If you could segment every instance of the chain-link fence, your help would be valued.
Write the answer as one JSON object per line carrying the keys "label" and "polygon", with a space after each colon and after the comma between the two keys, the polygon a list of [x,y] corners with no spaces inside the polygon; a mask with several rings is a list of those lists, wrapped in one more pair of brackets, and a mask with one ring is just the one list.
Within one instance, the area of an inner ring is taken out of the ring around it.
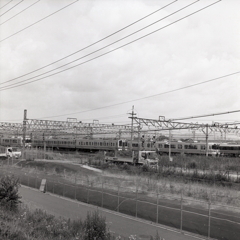
{"label": "chain-link fence", "polygon": [[184,196],[183,189],[180,190],[179,194],[167,194],[161,191],[161,188],[153,183],[151,189],[144,189],[140,183],[142,178],[138,176],[132,176],[131,180],[126,179],[113,182],[109,181],[109,175],[102,173],[96,178],[80,177],[76,175],[72,179],[72,184],[68,178],[61,178],[47,174],[43,175],[31,170],[18,168],[5,165],[0,168],[1,174],[13,174],[19,178],[20,184],[33,188],[39,189],[43,178],[47,179],[45,191],[68,198],[94,205],[136,217],[148,220],[154,223],[157,223],[176,228],[180,231],[186,231],[206,236],[206,238],[227,239],[239,240],[240,228],[240,208],[232,206],[217,204],[217,199],[212,193],[208,201],[198,200]]}

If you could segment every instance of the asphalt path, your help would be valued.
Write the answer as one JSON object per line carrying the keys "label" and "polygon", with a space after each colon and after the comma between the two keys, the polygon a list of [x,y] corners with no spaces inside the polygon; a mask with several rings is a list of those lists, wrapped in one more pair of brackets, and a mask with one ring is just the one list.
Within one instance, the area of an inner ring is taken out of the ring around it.
{"label": "asphalt path", "polygon": [[108,226],[110,230],[114,235],[129,239],[128,237],[132,235],[137,237],[139,239],[145,240],[150,239],[151,236],[155,237],[157,232],[160,236],[166,240],[186,240],[207,239],[205,237],[190,234],[185,231],[181,233],[172,228],[166,227],[162,225],[143,220],[119,213],[111,211],[98,207],[73,200],[61,197],[51,194],[47,193],[43,193],[35,189],[32,189],[27,187],[21,186],[19,192],[22,197],[22,202],[28,205],[30,209],[36,209],[36,208],[45,210],[48,213],[56,216],[57,217],[61,217],[73,219],[80,219],[84,220],[86,217],[88,212],[90,212],[98,210],[101,215],[105,217]]}

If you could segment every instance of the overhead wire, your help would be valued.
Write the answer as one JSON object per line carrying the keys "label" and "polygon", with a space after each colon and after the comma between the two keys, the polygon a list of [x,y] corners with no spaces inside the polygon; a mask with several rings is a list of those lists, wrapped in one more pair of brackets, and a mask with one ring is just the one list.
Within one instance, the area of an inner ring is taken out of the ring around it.
{"label": "overhead wire", "polygon": [[82,113],[93,111],[106,108],[117,106],[128,103],[133,102],[139,101],[145,99],[154,97],[170,93],[185,89],[189,88],[203,84],[210,83],[208,82],[216,81],[223,78],[228,77],[233,75],[238,74],[240,73],[240,71],[233,73],[222,76],[208,80],[197,83],[182,87],[167,91],[156,94],[151,95],[144,97],[135,99],[122,102],[105,106],[92,109],[78,112],[65,114],[58,115],[47,117],[50,118],[50,117],[52,118],[65,116]]}
{"label": "overhead wire", "polygon": [[184,120],[188,119],[199,118],[213,116],[228,114],[233,113],[240,112],[240,110],[234,110],[236,111],[231,111],[220,113],[215,113],[203,115],[189,117],[175,118],[171,119],[171,121],[180,120]]}
{"label": "overhead wire", "polygon": [[13,1],[14,0],[10,0],[10,1],[6,3],[6,4],[1,7],[0,8],[1,10],[3,8]]}
{"label": "overhead wire", "polygon": [[9,9],[2,14],[0,16],[1,17],[14,8],[24,1],[25,0],[23,0],[19,2]]}
{"label": "overhead wire", "polygon": [[2,25],[12,19],[20,14],[33,6],[37,3],[41,1],[42,0],[39,0],[35,2],[30,5],[24,9],[19,12],[8,19],[1,23],[0,24],[1,25]]}
{"label": "overhead wire", "polygon": [[[84,64],[99,58],[117,50],[121,48],[131,44],[150,35],[159,31],[176,23],[199,12],[204,10],[209,7],[221,1],[222,0],[219,0],[215,2],[185,16],[175,21],[160,28],[142,36],[136,39],[111,50],[92,58],[88,60],[75,65],[65,69],[49,75],[47,76],[42,77],[31,81],[28,80],[32,79],[38,76],[33,77],[25,80],[20,81],[17,83],[11,84],[7,86],[3,87],[0,88],[0,91],[2,91],[14,88],[28,84],[47,78],[68,70]],[[39,76],[44,75],[47,73],[55,70],[58,69],[58,68],[51,70],[42,74],[38,75]],[[84,56],[85,57],[91,55],[92,53],[89,54]],[[26,81],[28,81],[30,82],[24,83]],[[60,67],[62,67],[66,65],[66,64],[62,66]],[[200,1],[198,0],[195,2]],[[114,43],[110,44],[111,45]],[[96,52],[95,50],[94,53]]]}
{"label": "overhead wire", "polygon": [[7,83],[28,75],[43,69],[61,61],[82,51],[87,49],[97,44],[98,43],[102,42],[102,41],[107,39],[112,36],[113,36],[118,33],[124,30],[150,16],[169,6],[179,0],[176,0],[162,7],[147,15],[139,19],[116,31],[97,41],[70,54],[53,62],[46,65],[42,67],[32,71],[20,76],[9,80],[4,82],[0,83],[0,85]]}
{"label": "overhead wire", "polygon": [[5,38],[0,40],[0,42],[2,42],[19,33],[31,27],[44,20],[63,10],[66,8],[79,1],[80,0],[77,0],[65,6],[54,12],[39,20],[20,30],[12,34]]}

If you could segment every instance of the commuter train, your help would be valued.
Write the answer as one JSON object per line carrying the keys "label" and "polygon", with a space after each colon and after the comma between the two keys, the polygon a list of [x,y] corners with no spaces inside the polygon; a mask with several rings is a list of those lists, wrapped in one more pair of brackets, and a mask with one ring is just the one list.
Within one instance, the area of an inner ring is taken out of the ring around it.
{"label": "commuter train", "polygon": [[18,138],[6,137],[1,137],[0,140],[0,144],[1,146],[10,147],[21,147],[22,145],[22,138]]}
{"label": "commuter train", "polygon": [[[103,151],[126,150],[132,148],[133,151],[143,150],[148,151],[156,151],[160,154],[169,154],[169,143],[161,141],[151,142],[146,142],[145,144],[136,140],[131,141],[129,140],[105,139],[46,139],[45,144],[46,148],[58,149],[61,150],[61,149],[89,151],[99,151],[103,150]],[[191,154],[206,155],[206,144],[198,142],[171,142],[171,154]],[[208,155],[216,156],[220,155],[217,144],[212,143],[208,143]],[[33,139],[31,145],[33,147],[37,147],[44,148],[44,141],[41,139]]]}
{"label": "commuter train", "polygon": [[239,157],[240,157],[240,145],[238,144],[233,144],[227,143],[229,144],[224,143],[226,144],[219,144],[219,149],[221,156]]}
{"label": "commuter train", "polygon": [[36,139],[32,140],[31,145],[33,147],[38,147],[43,148],[45,144],[46,148],[58,149],[60,150],[65,149],[71,150],[94,151],[98,151],[103,150],[101,151],[121,150],[127,148],[127,144],[128,143],[123,140],[111,139],[46,139],[45,142],[41,139]]}
{"label": "commuter train", "polygon": [[214,143],[208,143],[208,152],[206,148],[206,143],[202,142],[190,142],[172,141],[169,147],[169,142],[165,141],[163,141],[149,142],[145,144],[140,142],[141,143],[132,141],[132,149],[135,150],[139,149],[139,145],[140,143],[140,148],[144,148],[146,150],[151,150],[155,149],[160,155],[166,154],[170,154],[168,153],[171,152],[171,154],[183,154],[202,155],[206,155],[206,151],[209,156],[219,156],[220,154],[218,145]]}
{"label": "commuter train", "polygon": [[[133,151],[143,150],[148,151],[157,151],[160,155],[169,153],[169,143],[166,141],[158,141],[154,139],[151,141],[144,141],[142,138],[139,142],[136,138],[132,141],[123,139],[84,139],[86,138],[78,139],[68,139],[54,138],[52,139],[45,139],[45,144],[46,148],[71,150],[92,151],[107,151],[124,150],[131,149],[131,147]],[[198,142],[190,141],[192,142],[170,141],[171,149],[170,147],[171,154],[187,154],[206,155],[206,142]],[[240,157],[240,144],[213,143],[209,142],[208,145],[208,155],[217,156],[225,156]],[[0,140],[0,145],[7,147],[18,147],[22,146],[22,138],[18,138],[2,137]],[[44,148],[44,140],[39,138],[40,139],[32,139],[31,143],[30,143],[33,148],[37,147]]]}

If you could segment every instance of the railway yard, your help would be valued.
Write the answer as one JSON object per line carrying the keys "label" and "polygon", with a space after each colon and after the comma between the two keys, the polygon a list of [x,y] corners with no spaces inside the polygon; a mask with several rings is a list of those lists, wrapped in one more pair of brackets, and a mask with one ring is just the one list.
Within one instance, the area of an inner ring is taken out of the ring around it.
{"label": "railway yard", "polygon": [[[22,127],[23,131],[20,137],[4,134],[0,137],[1,153],[1,173],[12,174],[18,177],[21,184],[33,188],[40,189],[41,179],[46,179],[46,192],[107,209],[176,229],[180,233],[188,233],[193,235],[216,239],[228,239],[237,240],[240,233],[240,201],[240,144],[237,140],[220,141],[212,138],[210,132],[222,130],[224,126],[208,125],[201,125],[204,137],[199,140],[190,138],[186,139],[175,138],[173,133],[175,126],[171,121],[171,131],[165,121],[157,121],[165,134],[156,134],[156,128],[146,131],[142,122],[141,131],[133,124],[129,127],[113,125],[87,124],[91,129],[90,133],[83,123],[74,123],[51,121],[35,121],[25,118]],[[236,131],[236,126],[229,126],[225,132]],[[99,128],[105,129],[104,135],[99,135]],[[135,119],[138,124],[143,119]],[[200,127],[191,124],[187,127]],[[78,135],[77,131],[82,131],[82,135]],[[117,135],[108,136],[113,133]],[[13,153],[18,151],[18,155]]]}

